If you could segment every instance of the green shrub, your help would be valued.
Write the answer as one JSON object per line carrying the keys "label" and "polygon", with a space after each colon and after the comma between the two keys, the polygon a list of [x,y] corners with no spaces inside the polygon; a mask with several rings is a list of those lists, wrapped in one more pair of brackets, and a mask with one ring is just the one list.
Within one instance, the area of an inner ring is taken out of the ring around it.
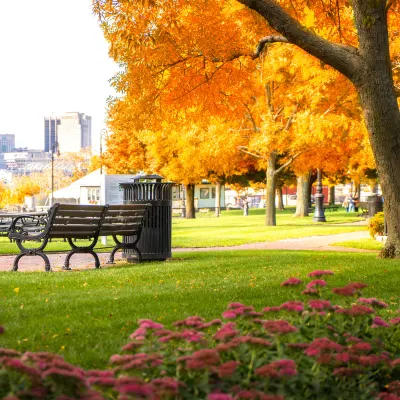
{"label": "green shrub", "polygon": [[[151,320],[141,320],[129,343],[122,348],[124,355],[112,355],[109,369],[87,371],[65,362],[61,356],[48,353],[21,353],[8,349],[0,349],[0,398],[10,400],[53,399],[62,400],[80,399],[85,400],[184,399],[202,400],[296,400],[300,399],[331,400],[400,400],[400,317],[393,316],[388,322],[379,316],[379,310],[389,306],[376,298],[360,298],[364,283],[354,282],[343,287],[328,289],[328,282],[322,278],[334,274],[328,270],[318,270],[308,274],[313,280],[304,285],[299,278],[291,278],[280,285],[290,291],[302,286],[302,300],[288,301],[277,307],[267,307],[260,311],[240,303],[230,303],[220,319],[207,322],[200,317],[194,316],[175,322],[170,330]],[[340,305],[331,303],[332,292],[343,299]]]}
{"label": "green shrub", "polygon": [[375,238],[376,235],[382,236],[384,232],[384,213],[382,212],[378,212],[374,217],[370,218],[368,225],[368,227],[371,237]]}

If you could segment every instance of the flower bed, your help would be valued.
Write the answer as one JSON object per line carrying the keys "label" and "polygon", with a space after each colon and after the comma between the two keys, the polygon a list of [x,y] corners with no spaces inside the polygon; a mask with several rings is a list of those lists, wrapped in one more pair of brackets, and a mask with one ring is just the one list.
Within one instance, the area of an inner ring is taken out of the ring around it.
{"label": "flower bed", "polygon": [[[140,320],[138,328],[130,337],[130,342],[122,348],[122,353],[111,356],[109,369],[87,371],[68,363],[59,355],[48,353],[20,353],[10,349],[0,349],[0,397],[7,400],[26,399],[122,399],[207,399],[211,400],[252,399],[268,400],[299,399],[367,399],[400,400],[400,316],[387,321],[377,314],[388,305],[375,298],[361,297],[361,290],[367,286],[363,283],[353,282],[343,287],[330,289],[327,280],[333,272],[321,270],[308,274],[312,280],[305,285],[299,278],[291,278],[282,283],[282,290],[288,290],[288,295],[301,288],[304,300],[287,301],[278,307],[266,307],[261,311],[240,303],[231,303],[220,319],[210,321],[194,316],[175,322],[170,330],[152,320]],[[341,304],[333,304],[329,298],[332,292]]]}

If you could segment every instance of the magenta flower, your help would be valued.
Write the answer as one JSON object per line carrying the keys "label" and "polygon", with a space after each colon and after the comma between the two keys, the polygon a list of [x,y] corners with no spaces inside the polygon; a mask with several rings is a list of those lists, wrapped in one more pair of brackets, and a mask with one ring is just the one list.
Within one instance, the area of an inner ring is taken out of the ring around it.
{"label": "magenta flower", "polygon": [[207,399],[210,400],[233,400],[233,399],[229,394],[221,393],[212,393],[208,395]]}
{"label": "magenta flower", "polygon": [[255,374],[260,376],[267,377],[276,378],[285,377],[289,377],[297,375],[296,364],[293,360],[287,359],[282,359],[265,365],[255,370]]}
{"label": "magenta flower", "polygon": [[226,319],[235,319],[237,316],[236,312],[233,310],[228,310],[222,313],[222,317]]}
{"label": "magenta flower", "polygon": [[314,280],[310,282],[306,285],[307,290],[308,289],[311,289],[317,287],[325,287],[327,284],[328,283],[324,280]]}
{"label": "magenta flower", "polygon": [[147,328],[143,327],[139,327],[139,328],[134,331],[136,332],[134,332],[130,335],[130,339],[144,340],[146,336],[147,332]]}
{"label": "magenta flower", "polygon": [[154,329],[162,329],[164,326],[149,319],[142,319],[138,321],[139,325],[141,328]]}
{"label": "magenta flower", "polygon": [[321,353],[341,352],[343,347],[339,344],[327,338],[318,338],[313,341],[305,351],[304,354],[311,357],[319,356]]}
{"label": "magenta flower", "polygon": [[241,363],[236,361],[230,360],[232,361],[228,361],[220,365],[216,368],[216,373],[217,371],[218,375],[220,378],[229,377],[234,373],[236,369],[240,364]]}
{"label": "magenta flower", "polygon": [[179,387],[181,386],[185,386],[184,384],[175,380],[174,378],[170,377],[164,377],[160,378],[152,379],[151,384],[159,396],[160,394],[163,399],[165,395],[168,399],[169,397],[174,396],[174,398],[178,396],[179,392]]}
{"label": "magenta flower", "polygon": [[244,308],[247,306],[239,302],[233,302],[228,305],[228,309],[243,308]]}
{"label": "magenta flower", "polygon": [[371,326],[371,328],[377,328],[382,327],[387,328],[391,326],[379,316],[377,316],[375,317],[374,318],[372,322],[374,323]]}
{"label": "magenta flower", "polygon": [[298,331],[297,330],[297,328],[288,322],[284,320],[275,321],[273,320],[266,320],[268,321],[264,321],[263,326],[270,334],[284,334],[294,332]]}
{"label": "magenta flower", "polygon": [[[396,317],[396,318],[390,320],[390,322],[392,325],[396,325],[400,324],[400,317]],[[1,355],[1,351],[0,353]]]}
{"label": "magenta flower", "polygon": [[349,363],[351,359],[351,354],[346,352],[338,354],[335,357],[336,360],[342,363]]}
{"label": "magenta flower", "polygon": [[310,300],[309,302],[308,300],[308,305],[313,309],[319,310],[328,309],[332,308],[330,301],[326,300]]}
{"label": "magenta flower", "polygon": [[187,341],[188,342],[198,342],[202,340],[204,335],[202,332],[199,332],[192,330],[185,329],[181,334],[181,337]]}
{"label": "magenta flower", "polygon": [[215,365],[220,362],[220,357],[218,351],[215,349],[203,349],[193,353],[186,361],[186,365],[188,369],[204,369]]}
{"label": "magenta flower", "polygon": [[339,376],[350,377],[355,375],[359,375],[363,373],[363,370],[358,368],[342,367],[340,368],[338,368],[334,369],[333,374],[334,375]]}
{"label": "magenta flower", "polygon": [[304,311],[304,306],[303,302],[299,301],[289,301],[284,303],[279,307],[282,309],[284,309],[288,311],[300,312]]}
{"label": "magenta flower", "polygon": [[270,307],[265,307],[263,310],[263,312],[277,312],[281,310],[282,309],[278,306],[274,306]]}
{"label": "magenta flower", "polygon": [[197,327],[203,325],[204,321],[204,318],[197,316],[190,316],[185,319],[186,320],[177,321],[173,323],[174,326],[178,326]]}
{"label": "magenta flower", "polygon": [[359,357],[359,364],[363,366],[370,366],[372,367],[382,363],[383,359],[380,356],[373,354],[369,355],[363,355]]}
{"label": "magenta flower", "polygon": [[239,333],[236,329],[235,331],[236,325],[231,322],[224,325],[214,334],[213,338],[217,340],[223,340],[234,337]]}
{"label": "magenta flower", "polygon": [[333,288],[332,291],[334,293],[343,296],[352,296],[356,293],[356,289],[352,286],[348,285],[340,288]]}
{"label": "magenta flower", "polygon": [[360,354],[361,353],[367,353],[371,351],[372,349],[372,345],[367,342],[359,342],[352,345],[351,350],[352,352]]}
{"label": "magenta flower", "polygon": [[332,275],[334,274],[333,271],[329,270],[316,270],[307,275],[310,277],[320,277],[326,275]]}
{"label": "magenta flower", "polygon": [[355,317],[368,315],[374,313],[374,310],[368,307],[360,305],[354,305],[350,308],[337,309],[335,312],[336,313],[348,315],[352,317]]}
{"label": "magenta flower", "polygon": [[299,279],[294,277],[292,277],[287,280],[281,283],[281,286],[294,286],[298,285],[302,283],[302,280]]}
{"label": "magenta flower", "polygon": [[356,300],[359,303],[367,304],[371,305],[375,307],[382,308],[387,308],[388,306],[386,303],[375,298],[360,298]]}

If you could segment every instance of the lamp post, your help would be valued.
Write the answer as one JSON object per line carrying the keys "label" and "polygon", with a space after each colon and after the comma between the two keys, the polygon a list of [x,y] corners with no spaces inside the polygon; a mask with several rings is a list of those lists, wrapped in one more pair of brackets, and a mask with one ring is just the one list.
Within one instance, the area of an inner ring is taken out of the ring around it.
{"label": "lamp post", "polygon": [[107,129],[103,128],[100,132],[100,172],[101,176],[103,172],[102,155],[103,151],[103,147],[102,142],[103,144],[103,139],[107,139],[108,137],[108,133]]}
{"label": "lamp post", "polygon": [[56,142],[54,142],[52,146],[51,157],[51,206],[53,206],[54,202],[54,155],[56,152],[58,157],[60,155],[59,148],[59,144],[56,140]]}
{"label": "lamp post", "polygon": [[321,170],[317,168],[317,177],[316,194],[314,195],[315,203],[315,211],[313,219],[313,221],[318,222],[326,222],[326,218],[325,217],[323,203],[324,205],[324,197],[322,187]]}

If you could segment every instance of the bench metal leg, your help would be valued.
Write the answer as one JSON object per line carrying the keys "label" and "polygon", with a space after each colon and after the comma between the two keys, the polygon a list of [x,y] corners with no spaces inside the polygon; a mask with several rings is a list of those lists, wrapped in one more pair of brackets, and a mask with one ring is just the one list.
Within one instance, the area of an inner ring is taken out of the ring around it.
{"label": "bench metal leg", "polygon": [[31,252],[18,254],[14,260],[12,271],[16,272],[17,271],[18,271],[19,266],[18,264],[22,257],[27,256],[37,256],[41,257],[44,261],[45,265],[45,271],[47,272],[51,272],[51,268],[49,259],[46,254],[42,252],[37,251],[35,252]]}
{"label": "bench metal leg", "polygon": [[94,257],[95,261],[95,267],[96,269],[100,268],[100,261],[98,256],[92,249],[84,248],[75,248],[69,252],[66,257],[64,265],[62,269],[65,270],[71,270],[70,265],[70,260],[73,255],[77,253],[80,254],[84,253],[85,254],[90,254]]}
{"label": "bench metal leg", "polygon": [[108,260],[107,264],[115,264],[114,259],[116,252],[121,249],[129,249],[133,250],[136,254],[139,262],[142,262],[142,256],[140,250],[135,246],[127,246],[127,244],[122,244],[115,246],[110,255],[109,262]]}

